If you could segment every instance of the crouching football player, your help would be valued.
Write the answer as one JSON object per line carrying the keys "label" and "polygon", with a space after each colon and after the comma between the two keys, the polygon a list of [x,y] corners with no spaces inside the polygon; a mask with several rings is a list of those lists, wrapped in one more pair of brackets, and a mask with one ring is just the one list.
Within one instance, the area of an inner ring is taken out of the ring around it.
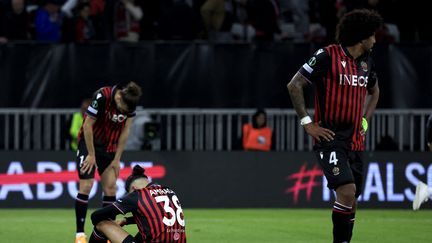
{"label": "crouching football player", "polygon": [[[185,222],[183,212],[178,198],[174,191],[167,187],[149,181],[142,167],[136,165],[133,169],[132,173],[127,179],[125,185],[125,190],[130,193],[118,200],[111,205],[96,211],[91,215],[92,222],[94,226],[93,232],[90,238],[90,243],[111,241],[113,243],[163,242],[186,242]],[[127,224],[136,224],[140,232],[134,237],[120,227]],[[131,212],[133,216],[116,222],[109,219],[111,215],[125,214]]]}

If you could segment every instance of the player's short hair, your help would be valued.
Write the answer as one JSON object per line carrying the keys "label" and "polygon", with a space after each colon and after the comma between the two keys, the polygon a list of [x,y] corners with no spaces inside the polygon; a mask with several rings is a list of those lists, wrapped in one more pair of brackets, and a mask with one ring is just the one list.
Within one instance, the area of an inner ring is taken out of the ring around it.
{"label": "player's short hair", "polygon": [[340,20],[337,26],[336,33],[336,41],[340,44],[347,46],[352,46],[373,35],[383,24],[383,20],[379,13],[373,10],[363,9],[357,9],[352,11],[345,14]]}
{"label": "player's short hair", "polygon": [[143,178],[148,178],[145,174],[145,169],[138,165],[135,165],[133,168],[132,173],[126,180],[125,184],[125,188],[126,192],[129,192],[130,187],[133,182],[138,179]]}
{"label": "player's short hair", "polygon": [[138,103],[142,94],[142,91],[140,86],[134,82],[129,82],[121,91],[120,93],[122,97],[122,99],[128,107],[129,111],[133,111],[135,110]]}

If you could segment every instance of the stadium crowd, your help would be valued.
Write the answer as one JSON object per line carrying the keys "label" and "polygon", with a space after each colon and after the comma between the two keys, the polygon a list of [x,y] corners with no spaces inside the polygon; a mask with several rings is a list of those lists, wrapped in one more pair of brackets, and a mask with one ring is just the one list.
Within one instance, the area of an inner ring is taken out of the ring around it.
{"label": "stadium crowd", "polygon": [[[267,40],[328,43],[332,42],[337,21],[346,12],[356,8],[374,9],[382,15],[386,24],[377,36],[378,41],[387,42],[428,42],[432,40],[432,35],[425,21],[419,21],[423,11],[427,11],[421,2],[414,4],[396,0],[0,0],[0,42],[36,40],[42,42],[69,42],[110,41],[114,40],[134,42],[142,40],[179,40],[208,39],[218,41],[236,41]],[[408,15],[413,18],[404,18]]]}

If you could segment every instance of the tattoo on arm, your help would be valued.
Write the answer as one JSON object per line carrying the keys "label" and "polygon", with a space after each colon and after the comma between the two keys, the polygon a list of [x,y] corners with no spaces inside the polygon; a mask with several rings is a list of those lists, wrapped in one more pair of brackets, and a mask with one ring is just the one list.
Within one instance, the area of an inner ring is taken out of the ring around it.
{"label": "tattoo on arm", "polygon": [[304,76],[297,72],[290,82],[287,85],[291,100],[299,118],[302,118],[308,115],[306,109],[303,91],[303,87],[307,85],[309,82]]}

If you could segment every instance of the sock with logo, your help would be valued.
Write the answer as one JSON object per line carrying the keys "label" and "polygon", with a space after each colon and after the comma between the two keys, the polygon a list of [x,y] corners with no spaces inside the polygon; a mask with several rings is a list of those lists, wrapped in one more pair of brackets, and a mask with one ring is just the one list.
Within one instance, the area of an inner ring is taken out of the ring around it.
{"label": "sock with logo", "polygon": [[350,234],[351,230],[350,225],[350,220],[352,207],[349,207],[339,203],[335,201],[333,207],[332,217],[333,225],[333,242],[336,243],[348,243],[349,241]]}
{"label": "sock with logo", "polygon": [[88,205],[88,200],[89,196],[84,194],[78,193],[78,194],[75,200],[75,205],[76,225],[76,232],[79,233],[83,233],[84,231],[84,227],[85,221]]}

